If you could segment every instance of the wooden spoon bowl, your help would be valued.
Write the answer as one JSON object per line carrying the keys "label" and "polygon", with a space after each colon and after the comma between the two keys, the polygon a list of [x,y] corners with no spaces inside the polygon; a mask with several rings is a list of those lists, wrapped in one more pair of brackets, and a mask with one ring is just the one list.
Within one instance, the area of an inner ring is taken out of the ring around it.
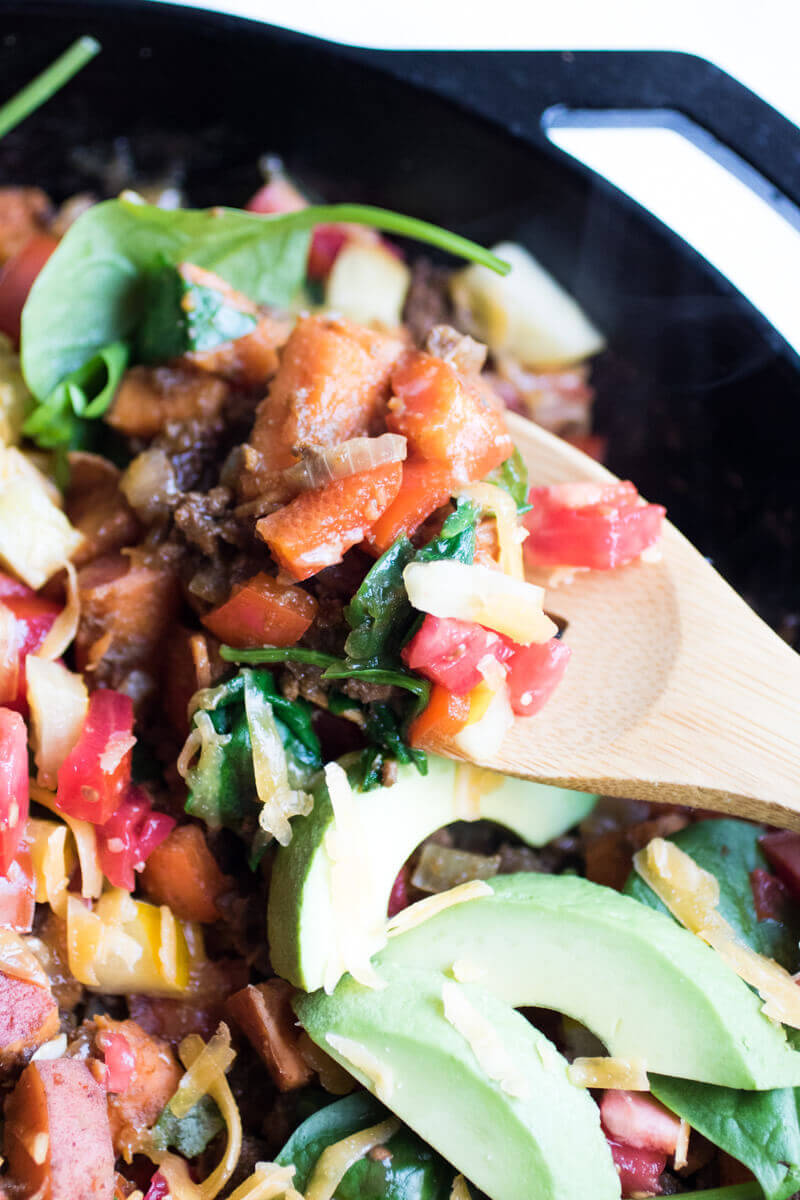
{"label": "wooden spoon bowl", "polygon": [[[498,754],[481,762],[492,769],[568,788],[653,801],[684,804],[800,830],[800,657],[773,632],[673,526],[665,521],[660,562],[637,563],[610,571],[577,573],[572,582],[548,589],[546,609],[569,622],[565,637],[573,652],[567,674],[547,706],[533,718],[518,718]],[[529,421],[509,413],[508,427],[526,462],[532,484],[544,485],[579,480],[609,482],[616,478],[593,459]],[[460,757],[451,745],[440,745],[440,752]]]}

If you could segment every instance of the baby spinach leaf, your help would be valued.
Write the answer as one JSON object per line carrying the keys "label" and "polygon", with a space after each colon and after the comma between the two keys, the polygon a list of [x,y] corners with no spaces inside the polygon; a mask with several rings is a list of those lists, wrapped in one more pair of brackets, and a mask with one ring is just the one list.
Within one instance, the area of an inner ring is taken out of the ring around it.
{"label": "baby spinach leaf", "polygon": [[172,1148],[185,1157],[191,1159],[202,1153],[214,1137],[226,1126],[217,1105],[211,1096],[205,1094],[189,1111],[183,1118],[177,1118],[167,1104],[164,1108],[151,1132],[152,1141],[155,1148],[161,1152]]}
{"label": "baby spinach leaf", "polygon": [[[365,1156],[348,1169],[336,1190],[336,1200],[448,1200],[454,1170],[408,1128],[402,1126],[386,1143],[391,1157],[379,1161]],[[390,1115],[380,1103],[365,1093],[354,1093],[314,1113],[295,1131],[275,1160],[281,1165],[294,1165],[296,1170],[292,1185],[303,1194],[307,1188],[323,1150],[343,1139],[384,1120]]]}
{"label": "baby spinach leaf", "polygon": [[519,449],[515,447],[513,454],[486,477],[486,481],[507,491],[515,502],[519,514],[526,512],[531,508],[528,502],[528,471]]}
{"label": "baby spinach leaf", "polygon": [[797,1089],[787,1088],[761,1092],[750,1092],[650,1074],[651,1090],[658,1099],[700,1133],[751,1170],[758,1180],[767,1200],[785,1200],[800,1189],[800,1102]]}
{"label": "baby spinach leaf", "polygon": [[284,307],[291,302],[303,281],[312,228],[323,222],[353,222],[414,238],[506,273],[509,266],[476,244],[426,222],[381,209],[358,205],[317,206],[294,212],[265,216],[232,209],[168,210],[145,204],[132,194],[91,207],[72,226],[35,281],[22,314],[21,361],[26,382],[39,401],[45,399],[62,380],[90,360],[103,347],[113,342],[130,341],[140,326],[147,304],[149,276],[166,264],[188,262],[212,271],[254,301]]}
{"label": "baby spinach leaf", "polygon": [[[720,885],[719,911],[746,943],[758,952],[775,959],[791,972],[797,971],[800,934],[800,906],[787,904],[785,921],[757,920],[749,874],[756,868],[768,869],[768,865],[757,842],[764,829],[747,822],[733,819],[711,820],[694,823],[668,838],[695,860],[699,866],[715,875]],[[632,873],[625,886],[625,892],[649,906],[666,912],[665,908],[652,891],[636,873]]]}
{"label": "baby spinach leaf", "polygon": [[103,415],[110,405],[129,360],[129,348],[125,342],[115,342],[105,346],[53,388],[27,419],[22,432],[36,441],[39,446],[46,449],[68,446],[75,448],[82,443],[82,419],[95,419]]}
{"label": "baby spinach leaf", "polygon": [[413,614],[403,581],[403,570],[414,559],[416,552],[408,537],[399,537],[377,561],[368,573],[345,611],[345,616],[351,629],[344,646],[348,658],[376,666],[387,655],[397,656],[402,646],[404,633]]}
{"label": "baby spinach leaf", "polygon": [[83,36],[74,41],[54,62],[12,97],[0,106],[0,139],[52,97],[100,51],[101,45],[93,37]]}

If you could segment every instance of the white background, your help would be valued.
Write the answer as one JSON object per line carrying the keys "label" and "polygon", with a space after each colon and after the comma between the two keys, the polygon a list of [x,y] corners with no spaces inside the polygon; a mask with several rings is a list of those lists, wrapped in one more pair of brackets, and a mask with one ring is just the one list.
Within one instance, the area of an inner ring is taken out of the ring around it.
{"label": "white background", "polygon": [[[520,49],[645,49],[682,50],[701,55],[731,73],[800,126],[800,0],[487,0],[243,0],[195,1],[196,5],[249,16],[333,40],[387,48]],[[744,291],[796,348],[800,349],[800,307],[797,288],[800,277],[800,234],[719,167],[676,134],[659,130],[569,130],[557,131],[558,144],[601,172],[672,226]]]}

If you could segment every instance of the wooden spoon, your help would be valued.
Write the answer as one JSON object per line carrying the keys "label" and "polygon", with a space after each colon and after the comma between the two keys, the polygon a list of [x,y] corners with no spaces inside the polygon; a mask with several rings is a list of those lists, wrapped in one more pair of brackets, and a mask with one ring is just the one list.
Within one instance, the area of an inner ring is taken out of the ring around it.
{"label": "wooden spoon", "polygon": [[[577,573],[573,582],[547,590],[546,610],[568,620],[566,639],[573,652],[567,674],[547,706],[533,718],[518,718],[498,754],[481,762],[494,770],[589,792],[700,807],[800,830],[800,656],[773,632],[673,526],[665,522],[660,563],[637,563],[610,571]],[[593,459],[523,418],[508,414],[509,429],[526,462],[532,483],[544,485],[577,480],[608,482],[616,478]],[[460,757],[451,745],[441,745],[440,752]]]}

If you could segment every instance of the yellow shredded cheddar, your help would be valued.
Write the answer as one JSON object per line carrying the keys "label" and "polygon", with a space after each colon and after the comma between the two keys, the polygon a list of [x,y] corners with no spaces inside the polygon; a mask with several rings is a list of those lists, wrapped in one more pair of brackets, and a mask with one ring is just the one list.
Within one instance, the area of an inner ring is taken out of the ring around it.
{"label": "yellow shredded cheddar", "polygon": [[491,887],[485,880],[470,880],[444,892],[433,895],[417,902],[402,910],[389,920],[387,927],[389,937],[396,936],[423,923],[447,908],[493,894]]}
{"label": "yellow shredded cheddar", "polygon": [[400,1128],[400,1121],[396,1118],[392,1117],[364,1130],[351,1135],[327,1147],[320,1155],[306,1189],[305,1200],[332,1200],[338,1187],[348,1170],[371,1150],[387,1142]]}
{"label": "yellow shredded cheddar", "polygon": [[642,1059],[628,1059],[600,1056],[602,1057],[578,1057],[570,1065],[567,1072],[570,1082],[577,1087],[588,1088],[617,1089],[629,1091],[649,1091],[649,1082],[644,1063]]}
{"label": "yellow shredded cheddar", "polygon": [[500,1039],[493,1025],[468,1000],[462,988],[454,981],[446,980],[442,986],[442,998],[445,1018],[467,1042],[481,1068],[488,1077],[499,1084],[500,1088],[512,1097],[525,1098],[529,1092],[529,1082],[518,1069]]}

